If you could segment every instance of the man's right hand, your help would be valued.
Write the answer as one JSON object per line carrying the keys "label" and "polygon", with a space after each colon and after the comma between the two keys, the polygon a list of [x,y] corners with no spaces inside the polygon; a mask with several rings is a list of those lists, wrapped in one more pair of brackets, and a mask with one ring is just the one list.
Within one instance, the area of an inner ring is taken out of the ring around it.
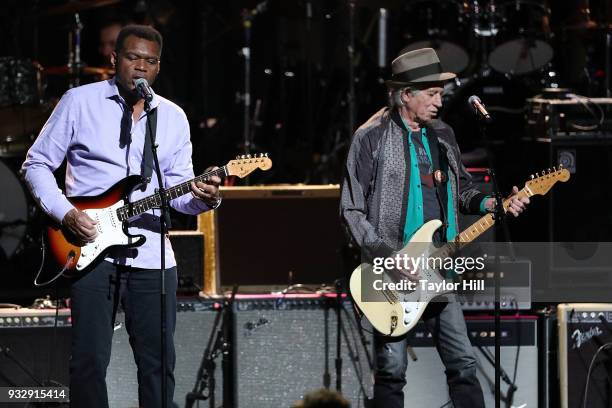
{"label": "man's right hand", "polygon": [[62,226],[68,229],[77,239],[83,243],[92,242],[94,241],[98,234],[95,226],[97,222],[90,218],[86,213],[75,208],[73,208],[65,215],[62,221]]}

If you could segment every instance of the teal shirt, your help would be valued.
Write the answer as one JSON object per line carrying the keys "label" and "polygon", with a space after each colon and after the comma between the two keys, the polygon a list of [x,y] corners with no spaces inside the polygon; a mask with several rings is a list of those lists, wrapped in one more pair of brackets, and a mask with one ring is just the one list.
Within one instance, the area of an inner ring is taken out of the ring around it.
{"label": "teal shirt", "polygon": [[[421,185],[420,172],[416,155],[416,150],[414,145],[411,140],[412,132],[404,121],[404,125],[407,130],[407,134],[410,158],[410,168],[409,175],[410,179],[409,186],[408,202],[407,206],[403,237],[404,246],[419,228],[424,224],[423,205],[423,195]],[[448,227],[446,231],[446,237],[447,241],[452,241],[457,234],[457,230],[454,204],[452,198],[451,182],[447,182],[447,209]],[[422,128],[420,136],[422,142],[431,163],[431,154],[425,128]]]}

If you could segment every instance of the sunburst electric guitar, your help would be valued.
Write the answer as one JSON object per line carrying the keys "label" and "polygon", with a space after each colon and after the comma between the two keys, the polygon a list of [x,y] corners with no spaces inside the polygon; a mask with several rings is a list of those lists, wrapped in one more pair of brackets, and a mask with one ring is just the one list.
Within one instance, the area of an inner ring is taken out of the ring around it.
{"label": "sunburst electric guitar", "polygon": [[[352,272],[350,280],[350,292],[358,307],[377,331],[384,335],[395,337],[405,334],[417,324],[429,302],[438,296],[452,291],[439,288],[452,287],[451,285],[444,285],[445,279],[437,269],[419,268],[419,280],[426,280],[427,285],[416,284],[414,291],[403,291],[389,290],[378,285],[378,290],[372,285],[364,283],[371,281],[370,277],[383,275],[374,275],[373,266],[367,263],[363,263]],[[402,256],[406,255],[412,259],[425,258],[448,258],[493,226],[495,222],[495,215],[488,213],[458,235],[455,240],[438,247],[432,246],[432,236],[443,223],[438,220],[431,220],[422,226],[405,246],[396,253]],[[519,198],[546,194],[557,181],[566,182],[570,177],[568,169],[555,169],[537,177],[532,177],[518,193]],[[397,273],[384,273],[386,282],[397,283],[400,279]],[[502,207],[507,211],[511,199],[505,199]]]}
{"label": "sunburst electric guitar", "polygon": [[[78,209],[83,211],[97,222],[96,227],[98,234],[95,241],[79,246],[69,232],[57,225],[50,225],[47,230],[50,251],[56,262],[70,272],[83,271],[101,259],[114,247],[134,247],[142,245],[145,241],[145,237],[141,235],[129,235],[128,230],[128,221],[133,218],[153,208],[158,208],[161,204],[161,198],[158,192],[134,202],[128,202],[128,197],[133,190],[142,184],[142,177],[137,175],[129,176],[117,183],[100,196],[84,197],[73,197],[68,200]],[[231,160],[223,167],[207,172],[188,181],[166,189],[166,193],[169,201],[191,192],[190,183],[196,181],[204,181],[215,175],[221,177],[232,176],[245,177],[257,169],[266,170],[272,168],[272,160],[265,154],[253,156],[240,156],[235,160]]]}

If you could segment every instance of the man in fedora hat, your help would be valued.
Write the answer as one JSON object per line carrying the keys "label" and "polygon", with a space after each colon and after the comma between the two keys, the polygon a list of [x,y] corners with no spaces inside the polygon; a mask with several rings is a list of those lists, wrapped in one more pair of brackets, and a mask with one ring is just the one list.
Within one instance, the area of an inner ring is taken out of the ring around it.
{"label": "man in fedora hat", "polygon": [[[389,107],[381,109],[355,132],[347,159],[341,199],[341,216],[353,239],[361,249],[363,258],[370,261],[377,257],[390,257],[407,243],[415,232],[426,222],[433,219],[440,219],[444,224],[433,237],[435,243],[453,240],[458,232],[458,211],[466,213],[484,213],[494,209],[494,200],[474,188],[469,174],[461,163],[461,155],[452,129],[442,121],[435,119],[442,104],[443,82],[455,78],[455,74],[442,71],[438,57],[433,49],[425,48],[404,53],[392,61],[392,78],[385,83],[389,89]],[[443,301],[430,303],[423,317],[427,328],[431,333],[445,368],[450,396],[455,408],[473,408],[484,407],[483,393],[476,375],[476,361],[468,336],[461,308],[452,293]],[[406,337],[390,338],[380,335],[375,337],[376,363],[374,402],[376,407],[393,408],[404,406],[403,388],[406,384],[407,354]],[[523,211],[529,200],[514,198],[508,211],[516,216]],[[402,271],[411,280],[418,279],[418,271]]]}

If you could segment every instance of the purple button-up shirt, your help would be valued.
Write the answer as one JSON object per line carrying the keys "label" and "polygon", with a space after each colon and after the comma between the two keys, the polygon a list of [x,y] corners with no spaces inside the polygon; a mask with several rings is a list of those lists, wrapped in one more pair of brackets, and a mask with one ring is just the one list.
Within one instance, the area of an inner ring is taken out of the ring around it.
{"label": "purple button-up shirt", "polygon": [[[73,207],[65,196],[94,196],[101,194],[128,175],[140,175],[142,162],[147,119],[144,111],[138,121],[134,121],[130,112],[123,118],[126,106],[114,79],[77,87],[65,93],[30,149],[22,168],[28,187],[44,211],[59,223]],[[157,124],[156,139],[161,170],[165,187],[170,187],[194,178],[191,158],[192,148],[188,121],[183,110],[165,98],[155,95],[151,105],[157,108]],[[129,230],[133,234],[143,234],[147,241],[140,247],[113,251],[107,260],[120,264],[143,268],[160,268],[159,210],[153,209],[131,220]],[[194,215],[209,209],[205,203],[189,194],[171,200],[170,205],[178,211]],[[130,202],[154,194],[158,184],[154,169],[151,180],[145,191],[137,189],[130,195]],[[67,157],[66,181],[66,195],[59,190],[53,173]],[[166,268],[176,265],[171,245],[166,237]],[[127,131],[121,140],[122,117]]]}

